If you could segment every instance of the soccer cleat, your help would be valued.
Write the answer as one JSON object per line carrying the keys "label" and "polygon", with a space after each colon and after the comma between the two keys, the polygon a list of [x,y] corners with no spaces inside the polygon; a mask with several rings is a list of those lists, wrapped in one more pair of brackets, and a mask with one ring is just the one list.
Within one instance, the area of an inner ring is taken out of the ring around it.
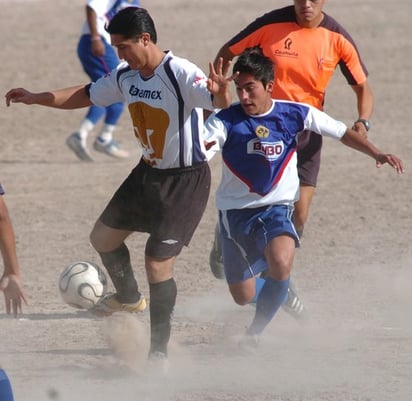
{"label": "soccer cleat", "polygon": [[239,349],[246,353],[252,353],[257,349],[259,345],[260,339],[258,335],[254,335],[246,333],[239,339],[238,344]]}
{"label": "soccer cleat", "polygon": [[72,134],[66,139],[66,144],[75,154],[81,161],[90,162],[94,161],[93,160],[90,156],[90,155],[87,148],[82,142],[80,136],[78,132],[76,132]]}
{"label": "soccer cleat", "polygon": [[108,142],[104,142],[99,138],[97,138],[94,143],[93,146],[96,151],[100,152],[115,158],[126,158],[130,155],[129,154],[128,152],[121,149],[119,147],[116,141],[113,139]]}
{"label": "soccer cleat", "polygon": [[295,287],[291,280],[288,290],[287,300],[282,306],[283,310],[285,311],[297,320],[303,322],[308,319],[308,315],[306,309],[303,304],[298,295]]}
{"label": "soccer cleat", "polygon": [[209,264],[212,272],[215,278],[220,279],[224,279],[225,277],[223,262],[222,251],[220,242],[219,225],[218,223],[215,228],[214,242],[213,243],[212,248],[210,252],[209,259]]}
{"label": "soccer cleat", "polygon": [[167,375],[169,370],[169,363],[167,355],[163,352],[159,351],[153,351],[149,353],[148,360],[148,366],[149,372],[158,375]]}
{"label": "soccer cleat", "polygon": [[122,303],[117,300],[117,293],[112,293],[114,294],[109,294],[103,297],[94,307],[89,310],[92,313],[97,316],[109,316],[116,312],[121,312],[138,313],[144,311],[146,308],[146,299],[141,295],[138,301],[131,303]]}

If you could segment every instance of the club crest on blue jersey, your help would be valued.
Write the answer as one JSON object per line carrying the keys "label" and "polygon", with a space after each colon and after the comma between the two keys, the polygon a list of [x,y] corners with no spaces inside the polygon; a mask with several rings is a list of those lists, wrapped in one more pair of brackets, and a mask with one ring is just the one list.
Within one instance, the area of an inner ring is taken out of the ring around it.
{"label": "club crest on blue jersey", "polygon": [[260,125],[258,125],[255,130],[255,134],[260,138],[267,138],[269,135],[269,129],[264,126]]}

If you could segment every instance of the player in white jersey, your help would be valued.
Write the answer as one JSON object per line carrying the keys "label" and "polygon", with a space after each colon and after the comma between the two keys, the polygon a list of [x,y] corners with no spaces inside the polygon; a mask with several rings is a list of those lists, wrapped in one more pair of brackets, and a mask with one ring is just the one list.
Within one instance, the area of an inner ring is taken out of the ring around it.
{"label": "player in white jersey", "polygon": [[[77,54],[84,71],[89,77],[92,82],[108,73],[120,63],[115,50],[111,45],[110,36],[105,27],[119,10],[132,6],[139,7],[139,0],[88,0],[86,7],[86,20],[83,25],[77,47]],[[110,156],[120,158],[128,157],[128,152],[119,148],[117,141],[113,137],[113,133],[124,108],[123,102],[117,102],[103,107],[91,105],[81,122],[78,129],[66,139],[66,144],[76,155],[80,160],[88,162],[93,161],[87,146],[87,138],[98,122],[103,119],[103,124],[93,144],[94,149]]]}
{"label": "player in white jersey", "polygon": [[[343,143],[374,158],[378,167],[387,162],[399,173],[403,172],[402,161],[392,154],[382,154],[373,144],[343,123],[332,118],[312,106],[294,102],[273,100],[271,96],[274,80],[273,63],[262,52],[260,48],[252,48],[245,51],[238,59],[233,68],[238,75],[235,79],[236,89],[240,102],[211,115],[207,121],[205,133],[210,157],[217,151],[222,151],[222,178],[216,193],[216,204],[219,211],[219,218],[225,274],[233,300],[240,305],[256,302],[255,316],[241,344],[256,345],[258,338],[286,298],[295,251],[299,238],[292,221],[293,208],[299,194],[296,152],[298,133],[305,129],[337,139]],[[267,269],[265,279],[257,276]]]}
{"label": "player in white jersey", "polygon": [[128,249],[124,241],[134,231],[150,233],[145,250],[145,267],[149,284],[151,337],[149,358],[166,360],[168,344],[171,332],[171,318],[175,303],[177,290],[173,275],[173,267],[177,256],[189,242],[206,206],[210,188],[211,177],[203,141],[203,109],[213,110],[230,106],[231,100],[229,85],[232,77],[226,78],[229,62],[223,67],[221,62],[216,70],[211,62],[209,78],[195,65],[159,48],[154,22],[146,10],[142,8],[126,8],[118,13],[111,21],[107,28],[113,45],[117,48],[119,55],[126,63],[94,83],[49,92],[33,93],[21,88],[13,89],[6,94],[7,105],[13,102],[42,105],[66,109],[84,107],[94,104],[105,105],[121,100],[126,102],[133,122],[134,132],[143,149],[143,157],[116,192],[94,226],[90,236],[91,243],[99,254],[113,282],[117,292],[106,297],[96,306],[95,313],[108,314],[118,311],[138,312],[145,309],[146,301],[139,291],[133,272]]}

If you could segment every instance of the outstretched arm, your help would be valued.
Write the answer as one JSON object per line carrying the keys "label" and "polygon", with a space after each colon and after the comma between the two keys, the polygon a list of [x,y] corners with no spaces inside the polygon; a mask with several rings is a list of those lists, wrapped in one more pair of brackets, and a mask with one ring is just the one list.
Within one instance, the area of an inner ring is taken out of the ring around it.
{"label": "outstretched arm", "polygon": [[4,265],[4,272],[0,279],[0,288],[4,293],[7,314],[12,312],[16,316],[18,312],[22,312],[22,301],[27,304],[27,301],[22,287],[19,264],[17,257],[14,231],[7,207],[2,196],[0,196],[0,249]]}
{"label": "outstretched arm", "polygon": [[9,106],[13,103],[22,103],[28,105],[34,104],[63,109],[75,109],[89,106],[92,104],[85,90],[85,85],[80,85],[78,86],[70,87],[58,90],[38,93],[33,93],[23,88],[15,88],[8,91],[5,96],[6,100],[6,105]]}
{"label": "outstretched arm", "polygon": [[391,154],[385,154],[380,151],[375,145],[356,131],[348,128],[346,132],[341,139],[341,142],[347,146],[366,154],[375,159],[377,168],[380,168],[383,164],[387,163],[394,168],[398,174],[404,173],[404,169],[402,160],[395,155]]}
{"label": "outstretched arm", "polygon": [[[351,86],[356,95],[357,100],[358,118],[359,119],[369,120],[372,114],[374,101],[373,94],[371,89],[367,80],[363,83],[358,85]],[[362,122],[358,121],[359,122],[355,122],[352,128],[363,136],[367,138],[367,130],[365,126]]]}

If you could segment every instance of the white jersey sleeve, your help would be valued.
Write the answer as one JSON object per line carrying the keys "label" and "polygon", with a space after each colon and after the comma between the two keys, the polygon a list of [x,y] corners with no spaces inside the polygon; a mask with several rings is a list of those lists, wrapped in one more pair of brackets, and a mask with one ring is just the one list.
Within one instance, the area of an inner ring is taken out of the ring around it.
{"label": "white jersey sleeve", "polygon": [[119,71],[128,67],[127,63],[122,62],[113,70],[108,74],[102,77],[95,82],[91,84],[90,89],[90,99],[92,103],[98,106],[104,107],[114,103],[120,102],[124,102],[125,100],[124,96],[119,86],[117,78]]}
{"label": "white jersey sleeve", "polygon": [[207,161],[211,160],[216,153],[221,152],[222,149],[227,137],[227,130],[222,120],[216,116],[216,111],[209,116],[205,123],[204,138],[205,143],[215,143],[206,151]]}
{"label": "white jersey sleeve", "polygon": [[305,128],[321,135],[337,139],[341,139],[347,130],[347,126],[342,122],[334,119],[324,112],[312,106],[309,106],[309,110],[305,120]]}
{"label": "white jersey sleeve", "polygon": [[207,78],[205,74],[198,66],[186,59],[174,56],[173,57],[170,63],[170,67],[176,79],[185,103],[190,104],[197,105],[197,107],[203,108],[209,110],[213,110],[213,100],[211,95],[207,88]]}

